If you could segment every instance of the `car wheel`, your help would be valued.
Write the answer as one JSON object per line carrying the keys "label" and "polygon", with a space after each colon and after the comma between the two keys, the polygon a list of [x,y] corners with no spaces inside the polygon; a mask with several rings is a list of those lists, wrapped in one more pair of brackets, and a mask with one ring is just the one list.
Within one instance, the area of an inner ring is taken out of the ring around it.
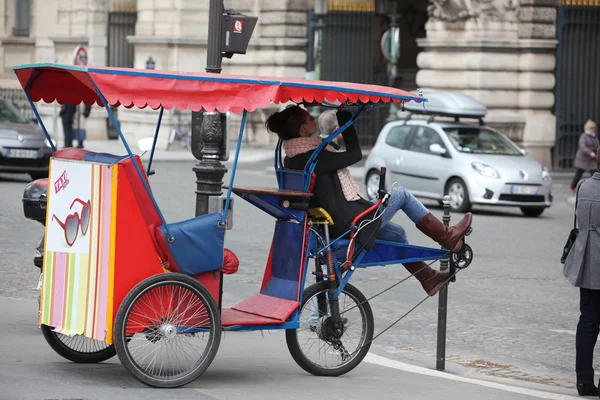
{"label": "car wheel", "polygon": [[528,217],[537,217],[541,215],[544,211],[546,207],[522,207],[520,208],[523,214]]}
{"label": "car wheel", "polygon": [[456,212],[464,213],[469,211],[471,208],[471,203],[469,197],[468,191],[466,185],[462,179],[458,178],[452,178],[448,183],[446,187],[445,194],[450,197],[450,210]]}
{"label": "car wheel", "polygon": [[372,200],[378,197],[379,184],[380,180],[380,175],[379,171],[375,170],[370,170],[365,180],[366,193],[368,200]]}

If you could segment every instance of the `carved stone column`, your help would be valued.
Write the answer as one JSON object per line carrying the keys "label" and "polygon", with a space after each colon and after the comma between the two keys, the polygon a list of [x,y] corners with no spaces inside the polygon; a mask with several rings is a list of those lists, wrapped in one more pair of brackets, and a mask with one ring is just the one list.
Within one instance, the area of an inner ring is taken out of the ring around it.
{"label": "carved stone column", "polygon": [[553,38],[552,29],[539,25],[540,19],[545,21],[542,25],[553,26],[556,0],[432,0],[428,9],[429,19],[426,25],[427,37],[417,42],[424,50],[419,55],[417,62],[420,70],[417,76],[417,83],[422,90],[457,91],[471,95],[489,107],[487,123],[500,130],[520,145],[528,149],[531,155],[547,166],[551,165],[551,150],[555,135],[555,119],[551,111],[554,104],[554,74],[556,42]]}

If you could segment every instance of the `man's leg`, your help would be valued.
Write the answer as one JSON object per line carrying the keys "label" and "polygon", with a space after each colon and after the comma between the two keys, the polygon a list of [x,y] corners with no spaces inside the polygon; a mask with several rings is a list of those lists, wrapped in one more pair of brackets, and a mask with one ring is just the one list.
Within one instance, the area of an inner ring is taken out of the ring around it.
{"label": "man's leg", "polygon": [[64,143],[64,148],[71,147],[72,147],[73,135],[73,128],[72,121],[67,121],[63,120]]}

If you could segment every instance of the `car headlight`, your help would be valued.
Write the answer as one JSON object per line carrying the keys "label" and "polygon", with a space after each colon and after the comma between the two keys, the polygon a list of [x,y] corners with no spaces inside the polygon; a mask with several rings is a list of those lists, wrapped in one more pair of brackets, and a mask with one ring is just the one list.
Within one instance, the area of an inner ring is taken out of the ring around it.
{"label": "car headlight", "polygon": [[471,164],[473,169],[483,176],[488,178],[499,179],[500,175],[497,170],[496,170],[492,167],[482,163],[479,162],[475,162]]}
{"label": "car headlight", "polygon": [[40,251],[36,249],[35,252],[34,257],[39,258],[43,257],[42,256],[41,252]]}
{"label": "car headlight", "polygon": [[542,166],[542,179],[545,181],[551,181],[551,176],[548,170],[545,166]]}

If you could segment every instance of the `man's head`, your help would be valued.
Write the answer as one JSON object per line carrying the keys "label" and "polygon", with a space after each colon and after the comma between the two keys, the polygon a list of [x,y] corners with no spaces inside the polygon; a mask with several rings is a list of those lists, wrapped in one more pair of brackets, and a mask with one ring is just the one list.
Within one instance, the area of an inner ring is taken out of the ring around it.
{"label": "man's head", "polygon": [[319,131],[323,134],[329,135],[335,131],[339,127],[336,112],[335,110],[325,110],[318,118]]}

